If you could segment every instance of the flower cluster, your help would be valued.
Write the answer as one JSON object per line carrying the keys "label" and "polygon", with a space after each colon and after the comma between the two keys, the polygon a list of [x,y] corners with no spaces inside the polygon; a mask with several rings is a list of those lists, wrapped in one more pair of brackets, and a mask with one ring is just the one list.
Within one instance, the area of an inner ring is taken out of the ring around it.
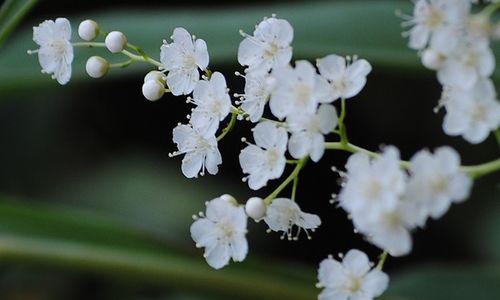
{"label": "flower cluster", "polygon": [[[437,219],[444,215],[453,203],[464,201],[470,193],[473,175],[490,173],[500,169],[500,160],[481,165],[464,168],[456,151],[448,147],[441,147],[432,152],[422,149],[408,161],[401,161],[398,148],[391,146],[384,147],[381,153],[375,153],[349,143],[345,123],[347,100],[359,94],[364,87],[372,67],[366,60],[353,56],[344,57],[333,54],[317,59],[315,65],[305,60],[292,61],[293,29],[289,22],[274,16],[262,20],[251,35],[240,31],[243,38],[238,49],[238,61],[245,69],[234,74],[245,79],[244,92],[230,95],[225,76],[208,68],[209,58],[207,42],[190,34],[185,28],[175,28],[169,42],[164,40],[159,52],[161,61],[156,61],[130,42],[121,31],[104,33],[94,20],[85,20],[79,25],[78,34],[86,42],[72,43],[69,21],[62,18],[42,23],[33,29],[33,39],[41,48],[28,53],[37,53],[43,72],[51,74],[61,85],[70,81],[74,47],[103,47],[111,53],[126,56],[126,61],[112,64],[102,57],[91,56],[86,63],[86,72],[93,78],[103,77],[111,68],[121,68],[137,62],[149,63],[156,68],[145,75],[141,92],[147,100],[156,101],[168,93],[184,97],[191,107],[185,123],[178,123],[171,133],[178,149],[168,155],[172,157],[183,155],[180,171],[188,178],[195,178],[206,173],[217,174],[223,159],[217,144],[233,129],[238,120],[252,123],[253,144],[242,137],[245,146],[238,155],[245,181],[253,193],[282,176],[288,168],[294,168],[278,187],[266,197],[252,195],[243,206],[231,195],[223,195],[206,202],[206,211],[194,216],[190,231],[197,248],[204,248],[204,257],[211,268],[220,269],[231,261],[242,262],[250,249],[246,238],[248,217],[257,222],[263,220],[269,228],[267,232],[279,232],[282,239],[297,240],[302,232],[308,237],[322,224],[318,215],[304,212],[295,200],[299,175],[308,160],[319,162],[327,149],[352,152],[343,171],[337,171],[342,179],[340,195],[334,197],[352,220],[357,232],[384,251],[376,268],[362,251],[351,249],[340,262],[330,257],[321,262],[318,272],[319,287],[324,289],[318,297],[323,300],[348,299],[372,299],[382,294],[388,285],[389,278],[382,270],[386,255],[399,256],[408,254],[412,248],[411,231],[424,226],[429,218]],[[488,45],[493,31],[489,19],[490,9],[475,15],[470,14],[470,0],[418,0],[413,18],[408,16],[410,47],[421,51],[423,64],[438,71],[438,78],[444,86],[442,102],[447,112],[444,123],[445,132],[454,135],[461,135],[470,142],[478,143],[500,124],[500,109],[490,77],[494,68],[494,59]],[[283,196],[282,192],[288,185],[292,185],[290,197]],[[326,137],[335,134],[337,142],[328,142]],[[333,104],[340,99],[340,114]],[[104,36],[104,42],[94,41],[100,36]]]}
{"label": "flower cluster", "polygon": [[404,16],[407,20],[402,24],[413,27],[406,33],[409,37],[409,47],[420,52],[423,65],[428,68],[437,72],[437,78],[443,86],[443,94],[438,107],[444,106],[447,112],[442,126],[445,133],[452,136],[461,136],[470,143],[476,144],[485,140],[491,132],[500,126],[500,104],[497,99],[496,92],[490,79],[495,69],[495,58],[490,47],[490,39],[498,39],[498,30],[491,20],[492,6],[487,6],[482,12],[472,14],[470,0],[418,0],[415,4],[413,16]]}
{"label": "flower cluster", "polygon": [[456,151],[448,147],[438,148],[433,155],[427,150],[419,151],[412,157],[410,169],[406,172],[400,168],[399,152],[395,147],[389,146],[384,149],[383,154],[371,160],[367,154],[361,153],[352,154],[346,165],[347,172],[343,175],[345,183],[339,195],[339,204],[352,218],[356,230],[366,236],[369,241],[386,251],[393,256],[407,255],[412,249],[412,241],[410,233],[415,227],[423,227],[428,217],[439,218],[444,214],[453,202],[459,202],[465,200],[469,193],[471,186],[471,180],[460,168],[460,158]]}

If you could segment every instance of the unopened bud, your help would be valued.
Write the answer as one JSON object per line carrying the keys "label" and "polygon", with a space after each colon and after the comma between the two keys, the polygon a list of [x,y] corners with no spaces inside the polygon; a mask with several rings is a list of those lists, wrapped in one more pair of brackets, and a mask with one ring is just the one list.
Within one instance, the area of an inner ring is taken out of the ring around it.
{"label": "unopened bud", "polygon": [[90,77],[95,78],[100,78],[104,76],[107,72],[109,68],[109,64],[108,61],[101,57],[97,56],[92,56],[87,60],[86,65],[86,71]]}
{"label": "unopened bud", "polygon": [[260,220],[265,216],[267,208],[262,198],[254,197],[252,197],[246,202],[245,207],[245,211],[248,216],[252,218],[256,221]]}
{"label": "unopened bud", "polygon": [[151,101],[155,101],[160,99],[163,95],[165,91],[165,89],[164,85],[160,82],[156,80],[148,80],[143,84],[142,88],[142,92],[145,98]]}
{"label": "unopened bud", "polygon": [[106,36],[105,40],[105,44],[108,50],[113,53],[118,53],[122,51],[125,47],[127,43],[127,39],[125,35],[121,32],[117,31],[112,31]]}
{"label": "unopened bud", "polygon": [[78,33],[80,37],[81,38],[86,41],[90,41],[94,40],[97,36],[99,32],[99,27],[97,23],[95,21],[91,20],[86,20],[81,22],[78,28]]}
{"label": "unopened bud", "polygon": [[144,82],[146,82],[150,80],[156,80],[163,84],[164,86],[166,83],[166,75],[162,72],[154,70],[146,74],[145,79],[144,77]]}

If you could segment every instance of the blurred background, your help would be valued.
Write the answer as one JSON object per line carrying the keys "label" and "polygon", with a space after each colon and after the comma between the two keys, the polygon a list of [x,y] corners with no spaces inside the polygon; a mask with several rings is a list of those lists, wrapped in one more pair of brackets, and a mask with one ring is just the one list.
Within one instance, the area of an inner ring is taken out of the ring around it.
{"label": "blurred background", "polygon": [[[75,49],[72,82],[62,87],[41,72],[37,58],[26,54],[26,49],[35,49],[31,28],[46,19],[66,16],[73,25],[73,40],[79,40],[76,31],[79,22],[88,18],[96,20],[105,31],[119,30],[153,57],[158,58],[162,39],[169,37],[175,27],[181,26],[207,41],[210,55],[210,68],[224,73],[233,92],[242,92],[244,81],[232,74],[243,69],[237,64],[236,53],[240,40],[239,29],[249,32],[264,17],[275,13],[295,26],[294,59],[313,59],[332,53],[347,55],[356,54],[369,60],[374,67],[364,91],[356,98],[348,101],[347,129],[351,141],[374,151],[386,143],[398,146],[405,160],[420,149],[449,145],[461,152],[464,164],[481,163],[498,157],[499,151],[493,138],[475,146],[444,134],[441,128],[443,113],[432,113],[441,92],[434,73],[421,67],[416,53],[407,49],[396,10],[411,14],[412,4],[408,1],[144,1],[39,1],[0,47],[0,298],[5,300],[84,299],[187,299],[315,299],[319,290],[315,289],[317,264],[326,257],[355,247],[367,252],[374,261],[381,252],[353,232],[353,227],[343,211],[329,204],[330,194],[338,191],[337,176],[329,170],[332,165],[343,167],[347,153],[329,151],[318,164],[311,163],[302,171],[298,191],[298,200],[304,210],[320,215],[324,223],[309,241],[304,237],[297,242],[281,241],[278,234],[265,234],[266,225],[250,223],[250,254],[243,264],[232,264],[221,271],[211,270],[204,262],[201,250],[195,248],[189,234],[191,215],[204,208],[203,202],[225,193],[233,194],[242,204],[251,196],[265,196],[280,183],[272,180],[264,190],[252,193],[240,179],[242,175],[237,158],[242,145],[240,136],[251,137],[249,125],[242,121],[220,144],[224,162],[218,175],[189,180],[180,173],[180,158],[169,158],[167,154],[175,149],[171,139],[171,130],[190,111],[183,99],[167,96],[156,102],[148,102],[141,94],[142,78],[152,68],[139,63],[122,70],[114,69],[103,79],[91,79],[84,73],[84,61],[95,52],[116,63],[126,59],[101,50]],[[389,258],[385,266],[392,282],[383,299],[499,299],[500,292],[500,176],[494,174],[476,181],[472,195],[467,202],[454,206],[441,220],[429,222],[426,229],[414,233],[414,251],[405,258]],[[496,73],[494,80],[499,83],[500,74]]]}

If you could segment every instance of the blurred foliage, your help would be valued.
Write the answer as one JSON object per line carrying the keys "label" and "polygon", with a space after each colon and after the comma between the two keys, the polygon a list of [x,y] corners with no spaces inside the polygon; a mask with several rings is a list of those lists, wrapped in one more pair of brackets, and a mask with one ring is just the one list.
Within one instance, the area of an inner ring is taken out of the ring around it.
{"label": "blurred foliage", "polygon": [[[84,73],[84,61],[94,52],[119,62],[119,56],[111,56],[103,50],[76,49],[73,80],[63,88],[40,71],[36,57],[27,56],[26,50],[35,48],[30,27],[49,17],[68,16],[74,27],[73,40],[77,40],[76,27],[81,20],[92,17],[107,30],[121,29],[134,44],[140,45],[152,56],[158,56],[161,39],[168,38],[175,26],[183,26],[208,42],[212,68],[230,74],[235,68],[240,28],[249,33],[261,18],[275,13],[291,22],[295,29],[294,57],[311,59],[331,53],[357,54],[373,62],[374,71],[366,88],[357,100],[349,103],[348,128],[353,141],[372,149],[383,143],[398,144],[405,159],[419,148],[449,144],[460,150],[466,163],[479,163],[497,155],[497,145],[490,140],[480,146],[471,146],[456,138],[446,137],[439,128],[442,116],[431,113],[440,91],[432,72],[425,72],[415,53],[407,48],[396,9],[409,13],[412,9],[410,1],[301,1],[254,5],[239,3],[189,5],[183,2],[127,3],[128,7],[117,8],[115,3],[103,4],[104,9],[96,8],[92,1],[81,14],[81,2],[71,6],[45,2],[42,6],[51,8],[40,11],[2,46],[0,58],[0,191],[21,197],[3,197],[0,203],[0,295],[3,299],[97,299],[163,300],[242,299],[314,299],[319,291],[314,288],[316,264],[329,253],[360,246],[374,258],[380,252],[352,233],[352,225],[342,212],[329,205],[326,200],[336,186],[328,164],[340,166],[345,162],[346,153],[327,153],[319,166],[309,165],[301,179],[298,196],[306,210],[321,214],[324,224],[311,241],[303,240],[292,244],[264,234],[264,224],[250,224],[250,257],[242,264],[233,264],[222,271],[211,271],[189,237],[190,216],[203,208],[203,202],[224,193],[231,193],[242,202],[249,196],[246,185],[238,180],[241,174],[236,162],[240,147],[238,135],[228,136],[220,146],[225,160],[220,176],[187,180],[179,173],[179,159],[169,163],[166,153],[171,148],[169,132],[188,110],[184,103],[168,97],[157,103],[146,102],[140,95],[141,77],[150,67],[139,63],[127,69],[113,70],[105,79],[93,82]],[[392,283],[385,299],[494,299],[499,293],[500,232],[499,175],[477,181],[470,201],[455,207],[442,219],[415,233],[415,250],[409,257],[388,260],[387,267]],[[241,91],[241,80],[229,85]],[[500,49],[495,43],[497,58]]]}
{"label": "blurred foliage", "polygon": [[2,4],[0,8],[0,48],[8,36],[15,28],[18,24],[37,2],[37,0],[5,0]]}
{"label": "blurred foliage", "polygon": [[[333,53],[348,55],[356,54],[367,59],[378,69],[389,68],[411,72],[423,72],[418,56],[406,46],[407,41],[401,37],[401,19],[395,15],[396,9],[410,13],[412,9],[411,3],[398,1],[377,1],[313,2],[308,1],[281,5],[273,4],[261,7],[211,8],[197,9],[193,7],[186,9],[140,9],[126,10],[114,9],[107,12],[84,13],[85,15],[68,16],[73,26],[73,40],[79,40],[76,31],[78,23],[90,16],[97,21],[105,31],[118,29],[126,34],[130,42],[139,45],[152,57],[158,57],[162,39],[167,39],[175,27],[182,26],[207,41],[212,65],[235,63],[237,46],[242,37],[237,33],[240,28],[251,34],[254,25],[263,17],[274,13],[290,21],[295,30],[293,46],[295,59],[318,57]],[[32,86],[48,85],[47,76],[41,75],[35,57],[28,58],[25,50],[35,48],[32,38],[31,28],[25,28],[7,46],[0,58],[0,64],[11,71],[7,73],[0,73],[0,91],[12,88],[25,88]],[[84,70],[84,62],[95,50],[77,49],[73,68],[72,85],[84,79],[89,80]],[[146,72],[148,66],[137,64],[124,70],[112,70],[108,76],[121,75],[125,72]],[[126,61],[124,56],[121,61],[116,55],[109,60],[115,62]],[[110,55],[101,49],[96,52],[105,57]],[[500,53],[500,47],[496,46],[495,53]],[[52,86],[58,85],[52,81]]]}

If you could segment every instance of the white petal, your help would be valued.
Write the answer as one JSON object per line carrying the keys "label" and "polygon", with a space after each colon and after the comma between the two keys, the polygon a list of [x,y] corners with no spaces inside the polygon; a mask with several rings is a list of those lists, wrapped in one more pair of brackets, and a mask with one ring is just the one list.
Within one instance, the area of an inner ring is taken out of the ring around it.
{"label": "white petal", "polygon": [[350,249],[345,255],[343,259],[342,263],[346,270],[351,274],[357,277],[361,277],[365,275],[370,269],[370,262],[366,254],[360,250],[354,249]]}
{"label": "white petal", "polygon": [[188,178],[192,178],[197,176],[202,166],[203,160],[203,156],[200,154],[191,153],[187,153],[183,159],[182,162],[181,169],[184,175]]}
{"label": "white petal", "polygon": [[248,183],[249,187],[253,190],[257,190],[265,186],[266,185],[269,178],[268,174],[263,170],[258,170],[258,171],[251,173],[248,178]]}
{"label": "white petal", "polygon": [[232,257],[234,261],[239,262],[243,261],[246,257],[248,253],[248,243],[245,237],[243,236],[238,236],[238,237],[234,239],[231,241],[231,245]]}
{"label": "white petal", "polygon": [[361,287],[364,292],[371,296],[370,298],[377,297],[381,295],[387,288],[389,283],[389,277],[383,272],[377,269],[373,269],[365,276]]}
{"label": "white petal", "polygon": [[271,148],[275,146],[281,150],[285,152],[288,139],[288,136],[285,129],[278,126],[272,122],[268,121],[265,121],[258,124],[254,127],[253,132],[254,139],[257,145],[265,149]]}
{"label": "white petal", "polygon": [[174,29],[172,37],[173,42],[180,45],[183,48],[190,51],[194,51],[194,46],[192,37],[187,30],[181,27],[178,27]]}
{"label": "white petal", "polygon": [[320,129],[322,133],[326,135],[326,134],[331,133],[338,124],[338,118],[336,110],[334,106],[332,105],[323,104],[318,108],[317,115],[318,120],[319,118]]}
{"label": "white petal", "polygon": [[230,250],[229,245],[225,244],[218,244],[215,248],[211,249],[211,251],[205,253],[207,262],[211,267],[215,269],[219,269],[223,267],[228,264],[230,257]]}
{"label": "white petal", "polygon": [[310,140],[308,136],[305,132],[301,132],[299,133],[295,133],[291,135],[288,145],[288,150],[291,156],[295,158],[296,159],[300,159],[306,156],[309,152],[309,148],[311,140]]}
{"label": "white petal", "polygon": [[197,39],[195,42],[195,57],[197,66],[201,69],[204,70],[206,69],[209,63],[209,56],[207,48],[207,45],[205,41],[201,39]]}
{"label": "white petal", "polygon": [[58,18],[55,20],[55,24],[57,28],[58,32],[58,37],[62,38],[66,40],[70,40],[71,38],[71,26],[69,20],[65,18]]}
{"label": "white petal", "polygon": [[255,145],[250,144],[246,147],[240,152],[239,159],[240,164],[244,173],[253,173],[257,171],[260,167],[265,154],[265,151]]}
{"label": "white petal", "polygon": [[318,162],[322,157],[324,153],[325,147],[325,142],[324,137],[321,133],[317,133],[313,135],[313,136],[310,147],[310,156],[311,158],[314,162]]}
{"label": "white petal", "polygon": [[349,296],[347,292],[343,291],[344,290],[337,289],[325,288],[318,296],[318,300],[348,300]]}
{"label": "white petal", "polygon": [[217,237],[214,233],[215,227],[214,223],[209,220],[205,218],[200,218],[193,223],[190,228],[191,237],[195,242],[198,247],[206,247],[210,248],[215,247],[217,241]]}
{"label": "white petal", "polygon": [[219,166],[222,162],[222,158],[220,153],[218,149],[214,151],[208,152],[206,157],[205,166],[208,172],[209,173],[213,175],[217,174],[218,170],[218,164]]}
{"label": "white petal", "polygon": [[250,66],[254,65],[259,62],[259,60],[262,56],[264,52],[263,48],[259,45],[255,43],[252,39],[247,37],[240,44],[238,50],[238,62],[243,66]]}
{"label": "white petal", "polygon": [[345,59],[346,58],[332,54],[317,60],[317,65],[320,72],[326,79],[334,81],[340,79],[345,74],[346,68],[346,63]]}
{"label": "white petal", "polygon": [[318,271],[318,280],[320,284],[326,287],[337,287],[341,286],[345,279],[345,275],[343,265],[335,259],[329,258],[323,260],[320,264]]}
{"label": "white petal", "polygon": [[304,229],[315,229],[321,225],[321,220],[318,215],[302,212],[301,211],[299,220],[297,220],[296,225]]}
{"label": "white petal", "polygon": [[430,32],[429,31],[425,26],[418,25],[413,27],[410,31],[409,47],[413,49],[419,50],[425,48],[428,42],[430,36]]}

